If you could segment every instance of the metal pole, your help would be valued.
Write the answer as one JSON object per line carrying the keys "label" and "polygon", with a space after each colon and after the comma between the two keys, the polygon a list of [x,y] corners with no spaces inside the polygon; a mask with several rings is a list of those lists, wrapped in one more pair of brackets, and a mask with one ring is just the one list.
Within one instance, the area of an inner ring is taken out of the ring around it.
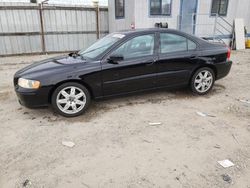
{"label": "metal pole", "polygon": [[41,34],[41,39],[42,51],[44,54],[46,50],[45,45],[45,41],[44,30],[43,15],[43,11],[42,13],[43,9],[43,5],[41,2],[39,5],[39,10],[40,20],[41,32],[40,30]]}

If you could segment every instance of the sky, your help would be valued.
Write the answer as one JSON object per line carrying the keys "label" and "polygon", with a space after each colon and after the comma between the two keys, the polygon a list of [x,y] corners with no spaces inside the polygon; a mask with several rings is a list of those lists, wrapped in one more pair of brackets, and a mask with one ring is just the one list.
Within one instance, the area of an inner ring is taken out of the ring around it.
{"label": "sky", "polygon": [[[92,0],[49,0],[49,3],[54,4],[77,4],[92,5]],[[30,0],[0,0],[0,2],[30,2]],[[105,6],[109,5],[108,4],[108,0],[99,0],[100,5]],[[38,2],[40,1],[42,0],[38,0]]]}

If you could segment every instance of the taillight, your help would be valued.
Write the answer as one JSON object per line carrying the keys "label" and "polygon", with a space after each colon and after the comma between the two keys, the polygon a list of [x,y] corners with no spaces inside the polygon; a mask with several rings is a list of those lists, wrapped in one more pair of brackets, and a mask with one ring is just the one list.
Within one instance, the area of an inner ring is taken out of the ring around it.
{"label": "taillight", "polygon": [[230,60],[231,52],[230,48],[228,48],[227,55],[227,61],[229,61]]}

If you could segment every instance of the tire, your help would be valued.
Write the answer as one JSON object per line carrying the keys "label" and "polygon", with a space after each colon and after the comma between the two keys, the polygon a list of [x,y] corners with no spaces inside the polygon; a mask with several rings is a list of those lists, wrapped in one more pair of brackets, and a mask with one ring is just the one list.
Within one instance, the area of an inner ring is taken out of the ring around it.
{"label": "tire", "polygon": [[59,114],[65,117],[75,117],[80,115],[84,113],[89,106],[91,99],[89,91],[82,85],[78,83],[74,82],[69,82],[63,84],[56,88],[52,95],[51,101],[53,109]]}
{"label": "tire", "polygon": [[214,84],[215,80],[215,75],[214,71],[210,68],[206,67],[205,67],[198,69],[193,75],[190,84],[191,91],[195,94],[202,95],[203,95],[207,94],[212,88]]}

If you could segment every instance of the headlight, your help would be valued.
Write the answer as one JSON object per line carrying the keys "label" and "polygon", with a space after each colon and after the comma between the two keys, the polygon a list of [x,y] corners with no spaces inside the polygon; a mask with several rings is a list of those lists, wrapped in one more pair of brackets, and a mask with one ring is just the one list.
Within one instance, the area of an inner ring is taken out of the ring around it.
{"label": "headlight", "polygon": [[23,88],[32,89],[38,89],[40,86],[40,82],[35,80],[30,80],[22,78],[19,78],[18,81],[18,85]]}

